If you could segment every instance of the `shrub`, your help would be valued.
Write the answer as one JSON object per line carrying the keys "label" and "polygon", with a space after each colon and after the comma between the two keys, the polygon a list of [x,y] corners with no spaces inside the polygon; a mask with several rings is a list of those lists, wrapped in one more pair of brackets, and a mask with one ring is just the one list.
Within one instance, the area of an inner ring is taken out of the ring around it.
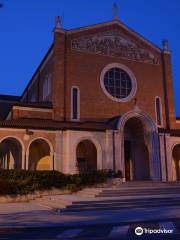
{"label": "shrub", "polygon": [[15,181],[6,180],[4,179],[0,179],[0,194],[7,194],[11,193],[13,194],[17,193],[17,185]]}
{"label": "shrub", "polygon": [[68,174],[64,174],[60,172],[56,171],[36,171],[16,170],[0,170],[0,194],[25,194],[33,192],[37,190],[45,190],[50,189],[54,187],[62,189],[69,189],[73,191],[80,189],[82,186],[91,185],[104,182],[108,178],[109,174],[107,170],[101,170],[82,173],[72,175]]}
{"label": "shrub", "polygon": [[123,178],[123,174],[121,170],[118,170],[117,173],[114,174],[114,177],[117,178]]}

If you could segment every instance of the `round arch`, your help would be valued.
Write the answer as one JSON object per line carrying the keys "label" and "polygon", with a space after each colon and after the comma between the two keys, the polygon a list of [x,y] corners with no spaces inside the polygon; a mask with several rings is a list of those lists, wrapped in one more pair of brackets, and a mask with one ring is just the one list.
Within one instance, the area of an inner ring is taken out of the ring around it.
{"label": "round arch", "polygon": [[172,180],[175,181],[180,181],[180,142],[176,142],[176,144],[175,142],[171,148],[171,154],[172,158],[171,156],[172,162]]}
{"label": "round arch", "polygon": [[9,136],[6,136],[0,139],[0,143],[1,143],[5,140],[9,138],[10,138],[14,139],[20,143],[22,148],[22,152],[25,152],[25,147],[23,142],[19,137],[11,135],[7,135]]}
{"label": "round arch", "polygon": [[15,136],[8,135],[10,136],[6,136],[0,139],[0,164],[1,168],[10,169],[24,169],[24,158],[25,148],[23,143],[21,139]]}
{"label": "round arch", "polygon": [[125,162],[124,147],[124,141],[125,137],[124,134],[126,123],[131,119],[139,119],[142,124],[146,130],[146,136],[144,136],[146,142],[148,147],[149,155],[149,157],[150,179],[155,180],[160,180],[161,178],[160,173],[160,169],[159,148],[159,141],[157,129],[155,124],[151,117],[146,113],[141,111],[136,105],[136,109],[134,111],[130,111],[126,113],[120,118],[118,123],[118,127],[120,134],[120,146],[121,150],[120,152],[121,156],[120,157],[121,161],[121,165],[124,176],[125,176],[125,165],[124,160]]}
{"label": "round arch", "polygon": [[50,148],[50,152],[53,152],[53,148],[54,149],[52,144],[47,138],[41,137],[37,137],[35,138],[34,138],[30,141],[28,145],[27,150],[28,151],[31,144],[33,142],[37,140],[43,140],[48,144]]}
{"label": "round arch", "polygon": [[75,142],[73,147],[74,151],[73,152],[75,153],[73,153],[75,157],[76,160],[76,151],[79,144],[80,143],[87,140],[88,141],[93,142],[91,143],[95,146],[97,153],[97,169],[102,169],[102,148],[100,144],[96,139],[91,136],[83,136],[85,137],[78,138]]}
{"label": "round arch", "polygon": [[37,170],[52,170],[54,166],[53,161],[53,152],[54,154],[52,143],[47,139],[42,137],[38,137],[33,139],[29,142],[26,154],[26,158],[27,160],[26,165],[26,169]]}
{"label": "round arch", "polygon": [[139,110],[140,111],[130,111],[124,114],[119,120],[118,124],[118,128],[122,133],[124,128],[124,127],[127,121],[131,118],[135,117],[141,119],[146,125],[150,131],[157,132],[157,128],[154,122],[150,116],[146,113]]}

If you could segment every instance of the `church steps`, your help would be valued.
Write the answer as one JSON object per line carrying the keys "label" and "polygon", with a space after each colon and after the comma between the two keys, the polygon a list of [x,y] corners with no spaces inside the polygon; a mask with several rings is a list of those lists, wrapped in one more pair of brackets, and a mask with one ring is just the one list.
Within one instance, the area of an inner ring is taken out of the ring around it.
{"label": "church steps", "polygon": [[142,187],[131,184],[132,187],[128,187],[127,184],[123,184],[123,187],[109,188],[87,188],[75,194],[64,195],[46,196],[36,201],[37,203],[46,207],[56,212],[69,213],[92,211],[120,210],[125,209],[140,208],[163,207],[176,206],[180,206],[180,184],[166,184],[164,183],[160,185],[156,184],[152,186],[148,186],[148,184],[141,183]]}
{"label": "church steps", "polygon": [[98,197],[106,197],[111,196],[109,197],[117,196],[117,197],[130,195],[132,196],[134,195],[138,196],[136,195],[153,195],[166,194],[167,192],[167,190],[169,191],[168,194],[176,194],[178,190],[180,194],[180,189],[176,190],[178,189],[167,189],[161,190],[157,189],[158,190],[152,189],[154,190],[142,190],[144,191],[135,190],[123,192],[124,191],[104,191],[101,193],[95,196]]}
{"label": "church steps", "polygon": [[88,205],[87,204],[77,205],[75,204],[71,206],[67,206],[66,208],[59,210],[62,212],[79,212],[90,211],[109,210],[115,210],[135,208],[140,208],[159,207],[172,206],[172,202],[173,202],[173,206],[179,206],[180,204],[180,199],[176,199],[178,200],[169,201],[169,200],[164,201],[160,201],[156,200],[155,202],[149,201],[151,200],[144,202],[135,202],[133,201],[128,203],[122,202],[116,203],[112,203],[106,204],[102,203],[91,205],[92,204]]}

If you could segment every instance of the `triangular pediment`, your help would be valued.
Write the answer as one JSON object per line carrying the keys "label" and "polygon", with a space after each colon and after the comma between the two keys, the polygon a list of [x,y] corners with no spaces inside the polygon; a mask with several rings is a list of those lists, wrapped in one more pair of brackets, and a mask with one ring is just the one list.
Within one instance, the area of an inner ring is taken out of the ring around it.
{"label": "triangular pediment", "polygon": [[126,34],[118,28],[113,28],[113,29],[102,31],[97,31],[93,33],[81,35],[73,38],[71,44],[72,50],[74,50],[89,53],[115,57],[123,58],[142,62],[152,64],[159,64],[159,60],[157,56],[154,52],[150,50],[152,47],[147,46],[147,42],[145,45],[142,39],[138,38],[138,36],[134,37],[130,37],[130,35]]}

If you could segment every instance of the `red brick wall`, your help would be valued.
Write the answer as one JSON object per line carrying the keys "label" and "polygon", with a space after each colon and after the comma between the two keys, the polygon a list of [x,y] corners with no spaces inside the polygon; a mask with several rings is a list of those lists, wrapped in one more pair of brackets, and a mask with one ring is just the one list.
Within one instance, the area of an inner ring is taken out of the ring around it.
{"label": "red brick wall", "polygon": [[[137,82],[137,92],[135,96],[139,107],[146,112],[155,120],[155,97],[160,96],[162,101],[163,109],[163,121],[165,127],[166,123],[164,104],[163,78],[162,69],[161,53],[155,50],[148,45],[138,39],[134,39],[141,42],[141,45],[148,49],[159,57],[160,64],[156,65],[129,60],[118,58],[79,52],[71,50],[71,39],[75,38],[79,36],[112,29],[110,28],[102,28],[101,29],[75,33],[67,36],[67,45],[66,78],[66,107],[65,111],[67,120],[71,120],[71,87],[76,84],[80,89],[80,107],[81,111],[80,112],[81,120],[105,120],[118,115],[121,115],[126,112],[133,109],[134,104],[133,100],[123,103],[113,101],[106,96],[100,86],[100,75],[102,70],[107,64],[114,63],[120,63],[126,65],[135,75]],[[58,94],[62,94],[63,83],[62,85],[63,77],[62,69],[64,66],[63,60],[64,42],[64,38],[63,34],[59,34],[59,39],[56,38],[56,45],[59,40],[59,56],[53,61],[59,61],[55,63],[58,67],[54,75],[58,74],[55,81],[56,86],[54,89],[55,93],[54,100],[56,103],[56,115],[63,116],[63,96],[61,96],[61,102]],[[135,37],[123,29],[119,29],[133,39]]]}
{"label": "red brick wall", "polygon": [[167,121],[170,129],[172,129],[176,128],[176,122],[175,109],[174,98],[173,87],[172,70],[171,60],[171,56],[170,54],[165,52],[163,55],[163,59],[164,65],[163,70],[164,68],[164,77],[166,85],[167,98],[166,102],[167,108],[168,121]]}
{"label": "red brick wall", "polygon": [[65,70],[66,66],[65,64],[66,58],[65,60],[66,45],[65,36],[62,32],[57,30],[54,34],[54,44],[53,63],[53,101],[54,115],[54,119],[57,120],[64,120],[65,116],[65,107],[64,109],[65,103],[65,91],[64,93],[66,81],[65,80]]}
{"label": "red brick wall", "polygon": [[[164,69],[161,52],[157,50],[127,30],[113,23],[111,26],[102,26],[98,28],[75,32],[70,34],[57,29],[54,34],[54,39],[53,56],[40,73],[39,88],[39,99],[42,100],[42,88],[43,80],[47,74],[52,73],[52,89],[53,95],[47,100],[52,100],[53,104],[53,118],[56,120],[71,120],[71,87],[75,85],[79,87],[80,91],[80,116],[81,120],[106,120],[115,116],[122,115],[128,111],[132,110],[134,106],[134,99],[124,103],[120,102],[116,102],[107,97],[103,91],[100,84],[100,77],[102,69],[107,65],[113,63],[119,63],[125,65],[132,71],[136,78],[137,82],[137,91],[135,96],[138,105],[141,110],[146,112],[155,120],[155,96],[161,96],[163,115],[163,127],[167,127],[169,121],[171,129],[175,127],[175,117],[172,80],[171,62],[169,54],[165,54],[164,61]],[[133,40],[144,48],[148,50],[158,57],[159,61],[158,65],[125,59],[88,53],[79,52],[71,49],[71,40],[81,36],[85,36],[90,34],[103,32],[107,30],[118,29],[124,34],[133,41]],[[167,100],[166,104],[168,107],[168,121],[166,122],[164,89],[167,89]],[[36,82],[32,89],[37,90]]]}
{"label": "red brick wall", "polygon": [[37,111],[39,109],[35,108],[34,109],[32,108],[25,108],[29,110],[22,109],[24,108],[20,108],[18,109],[13,109],[12,112],[12,119],[25,118],[36,118],[40,119],[38,118],[45,119],[52,119],[52,111],[48,111],[47,113],[46,109]]}

